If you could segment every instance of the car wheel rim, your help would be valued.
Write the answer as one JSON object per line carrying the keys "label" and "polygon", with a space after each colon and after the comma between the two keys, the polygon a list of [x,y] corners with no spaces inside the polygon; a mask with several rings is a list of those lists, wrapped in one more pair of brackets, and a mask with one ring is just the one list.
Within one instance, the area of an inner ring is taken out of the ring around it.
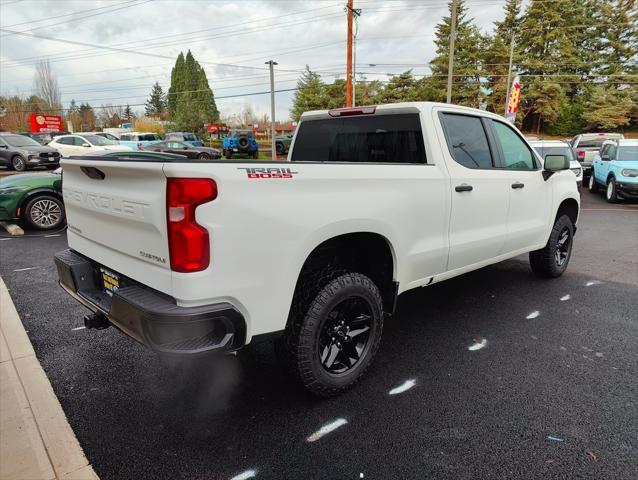
{"label": "car wheel rim", "polygon": [[589,183],[589,188],[592,189],[593,189],[594,185],[594,181],[593,174],[590,176]]}
{"label": "car wheel rim", "polygon": [[612,198],[613,190],[613,184],[611,181],[608,183],[607,190],[607,198],[610,199]]}
{"label": "car wheel rim", "polygon": [[328,315],[321,330],[319,341],[319,356],[322,367],[330,374],[337,375],[345,373],[353,369],[366,354],[369,342],[373,314],[370,305],[360,297],[350,297],[338,303]]}
{"label": "car wheel rim", "polygon": [[60,207],[56,202],[47,199],[43,199],[35,202],[32,206],[30,212],[30,217],[33,223],[39,227],[44,228],[52,227],[58,224],[62,217],[62,211]]}
{"label": "car wheel rim", "polygon": [[16,158],[14,161],[14,167],[16,170],[20,170],[24,168],[24,160],[21,158]]}
{"label": "car wheel rim", "polygon": [[564,227],[559,234],[558,239],[556,244],[555,255],[555,259],[557,266],[562,267],[565,263],[569,255],[571,247],[571,235],[569,229],[566,227]]}

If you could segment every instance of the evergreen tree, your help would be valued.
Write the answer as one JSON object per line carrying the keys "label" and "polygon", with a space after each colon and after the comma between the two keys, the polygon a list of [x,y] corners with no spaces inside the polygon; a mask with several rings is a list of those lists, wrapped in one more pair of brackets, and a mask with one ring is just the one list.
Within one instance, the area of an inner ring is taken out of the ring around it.
{"label": "evergreen tree", "polygon": [[307,64],[306,68],[297,83],[297,88],[293,100],[293,106],[290,112],[293,121],[299,121],[301,114],[307,111],[325,108],[323,96],[324,90],[324,85],[319,75],[315,72],[311,71]]}
{"label": "evergreen tree", "polygon": [[91,131],[95,129],[96,120],[96,116],[92,107],[87,103],[81,103],[79,107],[78,114],[80,124],[74,127],[78,127],[83,131]]}
{"label": "evergreen tree", "polygon": [[380,103],[393,103],[409,101],[416,101],[421,99],[417,98],[417,81],[414,77],[411,70],[409,70],[398,75],[391,77],[387,84],[385,84],[378,94],[378,99]]}
{"label": "evergreen tree", "polygon": [[[476,107],[480,107],[482,100],[481,86],[482,68],[482,52],[485,47],[485,41],[476,26],[472,24],[473,19],[466,18],[467,10],[463,0],[459,0],[457,6],[457,14],[453,77],[452,103]],[[430,63],[432,74],[431,78],[427,81],[429,93],[434,101],[446,101],[446,81],[448,73],[449,46],[452,3],[449,2],[449,14],[437,25],[435,34],[436,56]]]}
{"label": "evergreen tree", "polygon": [[600,85],[595,88],[591,99],[584,110],[583,117],[586,123],[587,128],[591,129],[610,130],[629,125],[635,105],[631,97],[631,92],[628,90],[619,90],[612,85]]}
{"label": "evergreen tree", "polygon": [[380,103],[379,96],[383,88],[383,84],[379,80],[368,81],[364,79],[357,82],[355,92],[356,96],[355,100],[357,105],[373,105],[377,103]]}
{"label": "evergreen tree", "polygon": [[592,68],[591,52],[595,50],[596,41],[593,34],[595,5],[592,0],[584,0],[577,2],[548,2],[541,0],[532,0],[521,21],[520,34],[517,41],[522,56],[518,71],[527,77],[523,83],[523,91],[521,105],[524,127],[538,133],[543,127],[543,123],[552,124],[562,114],[561,107],[567,98],[573,98],[584,91],[584,80]]}
{"label": "evergreen tree", "polygon": [[123,118],[128,122],[131,122],[133,119],[133,113],[129,105],[127,104],[124,110]]}
{"label": "evergreen tree", "polygon": [[146,116],[162,116],[166,112],[167,104],[166,100],[166,96],[162,88],[158,82],[155,82],[152,88],[148,101],[146,102],[145,111]]}
{"label": "evergreen tree", "polygon": [[168,109],[173,121],[173,127],[179,130],[191,131],[203,133],[205,124],[219,120],[219,114],[214,97],[204,70],[189,50],[185,57],[181,52],[172,71],[171,85],[168,95]]}
{"label": "evergreen tree", "polygon": [[335,79],[334,83],[324,85],[322,93],[322,101],[321,108],[326,109],[343,108],[346,104],[346,79]]}
{"label": "evergreen tree", "polygon": [[184,66],[185,62],[183,53],[180,52],[171,73],[171,82],[168,93],[167,98],[168,111],[170,116],[174,117],[177,104],[178,96],[177,92],[185,91],[184,84]]}

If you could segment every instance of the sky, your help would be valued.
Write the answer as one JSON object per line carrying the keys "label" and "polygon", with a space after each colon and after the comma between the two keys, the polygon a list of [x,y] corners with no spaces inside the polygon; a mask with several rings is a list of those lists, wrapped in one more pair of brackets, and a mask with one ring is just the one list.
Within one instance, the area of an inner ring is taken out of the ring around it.
{"label": "sky", "polygon": [[[155,80],[168,91],[171,70],[177,55],[190,49],[205,70],[223,118],[242,112],[248,104],[259,115],[270,114],[270,94],[259,94],[270,90],[267,60],[275,60],[275,90],[292,90],[305,65],[320,73],[327,83],[346,76],[346,27],[345,0],[65,0],[0,0],[0,46],[0,95],[29,96],[33,91],[33,78],[37,61],[48,58],[59,82],[64,107],[73,99],[91,104],[136,105],[145,103]],[[435,54],[434,37],[435,27],[447,13],[447,2],[443,0],[354,0],[354,7],[360,9],[356,45],[356,78],[387,80],[389,76],[411,68],[416,75],[429,73],[427,65]],[[502,19],[505,0],[466,0],[468,15],[483,32],[491,31],[494,22]],[[276,120],[288,119],[294,91],[283,91],[276,94]],[[134,111],[144,111],[141,105],[132,107]]]}

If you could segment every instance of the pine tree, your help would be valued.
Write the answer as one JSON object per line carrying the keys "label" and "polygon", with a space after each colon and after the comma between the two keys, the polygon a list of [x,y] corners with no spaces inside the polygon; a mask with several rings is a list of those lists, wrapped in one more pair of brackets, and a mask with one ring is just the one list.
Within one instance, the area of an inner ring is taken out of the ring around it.
{"label": "pine tree", "polygon": [[591,100],[586,106],[583,115],[587,128],[592,129],[610,130],[629,125],[631,121],[632,111],[635,107],[630,90],[619,90],[612,85],[601,85],[594,88],[593,94]]}
{"label": "pine tree", "polygon": [[[482,100],[481,86],[482,70],[482,62],[481,53],[485,48],[485,40],[471,19],[466,18],[467,10],[463,0],[459,0],[457,6],[457,14],[453,77],[452,103],[476,107],[480,107]],[[439,101],[446,101],[446,81],[448,73],[449,44],[452,5],[450,1],[449,6],[450,13],[437,25],[435,34],[436,56],[430,63],[432,74],[431,78],[427,81],[430,100]]]}
{"label": "pine tree", "polygon": [[219,112],[216,106],[215,99],[204,70],[189,50],[185,57],[181,52],[173,70],[171,87],[169,91],[168,106],[175,129],[203,133],[205,124],[219,120]]}
{"label": "pine tree", "polygon": [[145,111],[146,116],[162,116],[166,112],[167,104],[166,100],[166,96],[162,88],[158,82],[155,82],[152,88],[148,101],[146,102]]}
{"label": "pine tree", "polygon": [[124,110],[123,118],[128,122],[131,122],[133,119],[133,113],[129,105],[127,104]]}
{"label": "pine tree", "polygon": [[423,99],[418,98],[417,81],[414,77],[411,70],[409,70],[398,75],[391,77],[387,84],[385,84],[378,94],[379,103],[391,103],[422,100]]}
{"label": "pine tree", "polygon": [[178,92],[185,90],[184,85],[184,72],[185,62],[183,53],[180,52],[171,73],[171,82],[167,96],[168,112],[172,118],[175,114],[178,98]]}
{"label": "pine tree", "polygon": [[78,112],[80,127],[81,131],[91,131],[95,129],[96,117],[93,108],[87,103],[81,103]]}
{"label": "pine tree", "polygon": [[323,95],[324,89],[324,85],[319,75],[315,72],[311,71],[307,64],[306,68],[297,83],[297,88],[293,100],[293,106],[290,112],[293,121],[299,121],[301,114],[307,111],[325,108]]}

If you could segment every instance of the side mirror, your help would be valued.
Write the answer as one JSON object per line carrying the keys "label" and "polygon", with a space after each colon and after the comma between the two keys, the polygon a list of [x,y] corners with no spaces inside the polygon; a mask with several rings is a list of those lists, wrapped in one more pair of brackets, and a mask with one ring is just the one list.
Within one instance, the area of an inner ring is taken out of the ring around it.
{"label": "side mirror", "polygon": [[88,148],[92,147],[91,146],[91,145],[87,143],[83,143],[82,146]]}
{"label": "side mirror", "polygon": [[8,149],[8,146],[6,145],[0,145],[0,148],[3,149]]}
{"label": "side mirror", "polygon": [[610,161],[610,159],[609,155],[605,154],[606,155],[602,155],[601,158],[602,161]]}
{"label": "side mirror", "polygon": [[570,169],[570,163],[565,155],[545,155],[544,167],[543,176],[545,180],[549,179],[553,174],[559,171],[566,170]]}

